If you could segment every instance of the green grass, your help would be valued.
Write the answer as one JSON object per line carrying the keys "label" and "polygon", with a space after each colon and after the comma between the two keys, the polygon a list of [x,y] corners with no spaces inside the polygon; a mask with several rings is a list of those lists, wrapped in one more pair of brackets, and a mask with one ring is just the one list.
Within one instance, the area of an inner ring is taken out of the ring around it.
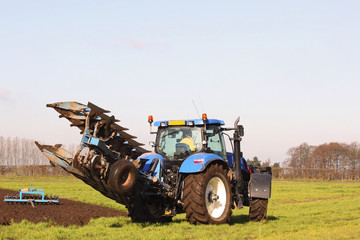
{"label": "green grass", "polygon": [[[26,221],[8,226],[0,226],[0,239],[7,239],[112,239],[293,239],[360,239],[360,184],[355,182],[327,182],[323,181],[315,182],[290,180],[292,181],[273,181],[272,197],[269,201],[268,214],[268,220],[260,222],[248,222],[248,208],[233,211],[232,225],[202,226],[191,225],[186,221],[184,213],[177,215],[172,223],[166,224],[132,224],[129,219],[124,217],[108,218],[102,218],[94,220],[84,227],[72,226],[65,228],[50,222],[35,224]],[[23,187],[28,187],[32,184],[36,188],[43,188],[47,194],[54,194],[64,197],[74,198],[74,200],[125,210],[124,207],[105,197],[82,182],[71,177],[0,177],[0,187],[16,190]]]}

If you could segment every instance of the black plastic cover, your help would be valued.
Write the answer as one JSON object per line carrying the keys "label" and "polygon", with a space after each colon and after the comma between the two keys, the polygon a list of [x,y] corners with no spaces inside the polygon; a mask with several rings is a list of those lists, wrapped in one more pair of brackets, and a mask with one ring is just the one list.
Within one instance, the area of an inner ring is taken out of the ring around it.
{"label": "black plastic cover", "polygon": [[250,173],[249,189],[250,197],[253,198],[259,198],[266,199],[270,198],[271,194],[271,176],[270,174],[252,173],[251,175]]}

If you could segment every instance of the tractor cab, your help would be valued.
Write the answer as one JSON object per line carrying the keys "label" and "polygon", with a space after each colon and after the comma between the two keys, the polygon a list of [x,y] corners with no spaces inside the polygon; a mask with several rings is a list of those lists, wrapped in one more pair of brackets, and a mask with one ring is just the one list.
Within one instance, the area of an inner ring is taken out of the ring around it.
{"label": "tractor cab", "polygon": [[194,120],[171,121],[158,121],[154,123],[154,126],[158,127],[157,135],[155,145],[155,152],[163,156],[167,160],[181,163],[185,159],[194,154],[201,153],[212,153],[217,155],[223,159],[226,159],[226,151],[221,126],[225,124],[223,121],[214,119],[192,119]]}

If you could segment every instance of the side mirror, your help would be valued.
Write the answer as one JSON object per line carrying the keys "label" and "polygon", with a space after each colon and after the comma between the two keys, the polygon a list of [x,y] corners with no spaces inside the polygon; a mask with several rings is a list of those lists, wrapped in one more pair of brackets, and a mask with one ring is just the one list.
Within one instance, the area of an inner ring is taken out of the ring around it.
{"label": "side mirror", "polygon": [[243,125],[239,125],[237,126],[239,134],[242,138],[244,135],[244,129]]}

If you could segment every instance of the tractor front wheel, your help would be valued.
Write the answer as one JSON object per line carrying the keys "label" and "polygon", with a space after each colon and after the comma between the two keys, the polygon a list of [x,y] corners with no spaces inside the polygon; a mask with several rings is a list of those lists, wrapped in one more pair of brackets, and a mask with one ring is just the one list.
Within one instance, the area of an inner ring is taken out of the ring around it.
{"label": "tractor front wheel", "polygon": [[184,209],[186,213],[186,218],[193,224],[221,224],[230,222],[231,208],[231,197],[232,199],[231,186],[227,175],[227,171],[222,164],[215,163],[209,166],[204,172],[187,176],[185,179],[183,195],[184,205]]}
{"label": "tractor front wheel", "polygon": [[250,201],[249,216],[249,220],[252,221],[260,221],[266,218],[268,202],[268,199],[264,199],[254,198]]}

